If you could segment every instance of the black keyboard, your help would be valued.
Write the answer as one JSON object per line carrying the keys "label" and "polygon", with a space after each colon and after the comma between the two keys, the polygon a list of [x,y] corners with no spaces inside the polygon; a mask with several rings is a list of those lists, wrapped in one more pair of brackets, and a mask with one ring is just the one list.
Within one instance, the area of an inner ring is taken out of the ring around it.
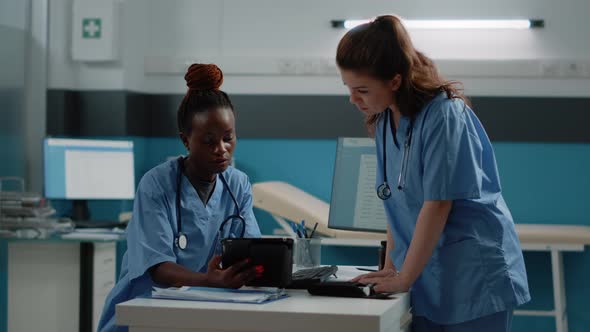
{"label": "black keyboard", "polygon": [[330,266],[324,266],[305,269],[301,269],[296,271],[292,274],[292,282],[286,287],[292,289],[306,289],[312,285],[328,280],[331,276],[336,274],[338,268],[335,264]]}
{"label": "black keyboard", "polygon": [[123,222],[113,221],[74,221],[74,224],[76,228],[112,228],[117,227],[122,228],[126,228],[127,224],[127,223]]}

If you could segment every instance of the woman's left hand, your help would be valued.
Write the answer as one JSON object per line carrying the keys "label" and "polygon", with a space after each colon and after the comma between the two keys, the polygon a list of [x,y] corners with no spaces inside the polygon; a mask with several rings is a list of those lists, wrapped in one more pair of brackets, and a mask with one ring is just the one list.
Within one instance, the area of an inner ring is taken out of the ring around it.
{"label": "woman's left hand", "polygon": [[411,286],[404,280],[403,276],[397,273],[395,273],[388,276],[380,277],[369,277],[361,278],[358,282],[365,284],[373,284],[373,290],[377,293],[396,293],[407,292]]}

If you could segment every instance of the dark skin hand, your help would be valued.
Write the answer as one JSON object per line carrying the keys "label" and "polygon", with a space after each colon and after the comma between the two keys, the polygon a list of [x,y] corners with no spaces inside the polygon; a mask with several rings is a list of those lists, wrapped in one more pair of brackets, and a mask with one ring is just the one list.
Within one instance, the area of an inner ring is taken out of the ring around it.
{"label": "dark skin hand", "polygon": [[258,276],[255,267],[249,266],[250,262],[249,259],[239,262],[225,269],[220,269],[221,256],[215,256],[208,262],[208,269],[206,273],[194,272],[181,265],[171,262],[164,262],[153,266],[150,270],[152,279],[157,283],[174,287],[189,286],[220,287],[225,288],[240,288],[245,284]]}
{"label": "dark skin hand", "polygon": [[214,287],[221,287],[238,288],[257,277],[256,267],[250,266],[250,258],[232,265],[226,269],[220,269],[219,265],[221,261],[221,256],[214,256],[210,262],[209,262],[207,274],[209,283]]}

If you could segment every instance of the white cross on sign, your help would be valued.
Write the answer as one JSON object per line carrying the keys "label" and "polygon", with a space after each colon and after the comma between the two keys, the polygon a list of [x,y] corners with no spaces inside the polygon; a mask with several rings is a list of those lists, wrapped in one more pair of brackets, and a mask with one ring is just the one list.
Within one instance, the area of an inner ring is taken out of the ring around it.
{"label": "white cross on sign", "polygon": [[94,38],[98,39],[101,38],[101,19],[97,18],[84,18],[82,21],[83,30],[82,34],[83,38]]}

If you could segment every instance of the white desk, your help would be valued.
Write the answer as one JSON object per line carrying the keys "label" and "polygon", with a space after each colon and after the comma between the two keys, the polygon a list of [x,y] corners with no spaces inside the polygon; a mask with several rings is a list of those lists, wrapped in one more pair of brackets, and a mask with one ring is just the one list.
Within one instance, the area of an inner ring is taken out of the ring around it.
{"label": "white desk", "polygon": [[313,332],[336,331],[340,332],[355,331],[378,331],[382,332],[407,331],[409,322],[402,326],[405,321],[405,315],[409,309],[409,297],[407,293],[399,294],[392,300],[381,300],[311,296],[304,290],[289,290],[290,297],[265,304],[240,304],[139,298],[116,305],[116,320],[118,325],[129,326],[130,332],[181,331],[246,331],[251,332],[258,331]]}
{"label": "white desk", "polygon": [[[111,241],[63,240],[57,239],[0,239],[6,242],[7,253],[6,308],[0,306],[0,310],[6,310],[7,322],[0,321],[0,331],[20,332],[31,331],[58,331],[62,332],[95,331],[105,299],[116,280],[116,241]],[[0,265],[0,272],[4,272],[4,267]],[[33,314],[36,319],[31,319]]]}

